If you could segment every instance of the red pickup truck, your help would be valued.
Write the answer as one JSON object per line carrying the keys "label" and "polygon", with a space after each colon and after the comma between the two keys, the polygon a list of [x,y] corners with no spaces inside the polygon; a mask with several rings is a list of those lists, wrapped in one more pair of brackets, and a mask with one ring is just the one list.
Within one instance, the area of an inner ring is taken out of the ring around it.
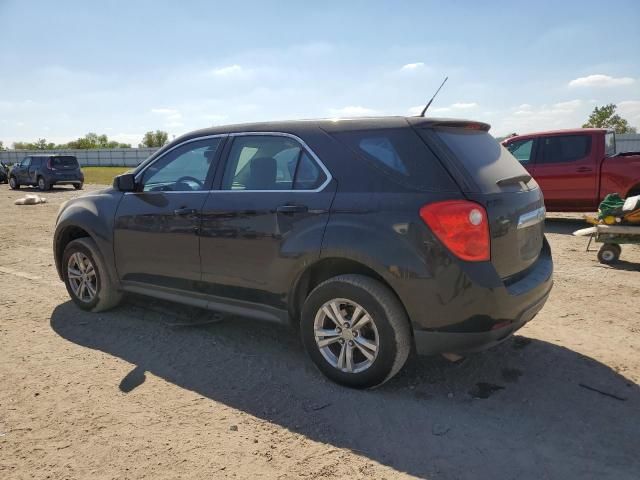
{"label": "red pickup truck", "polygon": [[534,178],[542,189],[547,211],[595,211],[606,194],[617,192],[623,197],[640,194],[640,152],[616,153],[615,132],[605,129],[579,128],[581,129],[561,130],[535,133],[511,137],[503,141],[503,145],[514,155]]}

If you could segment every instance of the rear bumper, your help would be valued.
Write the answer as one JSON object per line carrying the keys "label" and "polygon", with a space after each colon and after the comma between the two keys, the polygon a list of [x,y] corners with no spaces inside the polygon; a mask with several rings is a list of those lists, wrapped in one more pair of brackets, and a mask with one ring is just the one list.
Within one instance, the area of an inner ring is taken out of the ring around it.
{"label": "rear bumper", "polygon": [[535,303],[524,310],[519,317],[502,327],[483,332],[458,333],[430,331],[414,331],[414,338],[417,354],[422,355],[430,355],[442,353],[470,353],[490,348],[506,340],[533,318],[542,309],[548,298],[551,288],[551,284],[544,296]]}
{"label": "rear bumper", "polygon": [[[442,353],[465,353],[487,349],[503,341],[535,317],[547,301],[553,284],[553,265],[550,248],[545,239],[542,251],[538,259],[528,270],[513,278],[502,280],[495,276],[491,279],[487,269],[477,274],[471,269],[456,271],[457,282],[465,288],[459,288],[444,303],[442,294],[436,297],[440,302],[423,303],[419,312],[414,304],[412,308],[420,314],[411,316],[413,327],[416,350],[419,354],[426,355]],[[430,297],[426,291],[423,300]]]}

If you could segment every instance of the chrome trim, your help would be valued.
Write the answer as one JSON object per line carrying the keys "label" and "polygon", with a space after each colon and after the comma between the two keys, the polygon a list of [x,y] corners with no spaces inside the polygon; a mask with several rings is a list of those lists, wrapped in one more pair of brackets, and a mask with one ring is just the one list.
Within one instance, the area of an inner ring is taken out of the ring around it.
{"label": "chrome trim", "polygon": [[298,142],[311,156],[324,173],[326,177],[325,182],[315,189],[311,190],[213,190],[183,191],[135,192],[125,192],[125,194],[176,193],[200,193],[204,192],[213,193],[272,193],[276,192],[281,193],[316,193],[320,192],[326,188],[333,178],[330,172],[312,149],[299,137],[293,134],[282,132],[237,132],[211,135],[193,138],[180,143],[163,153],[147,165],[136,175],[135,180],[138,181],[138,177],[142,175],[146,169],[170,152],[183,145],[195,141],[204,140],[210,138],[247,136],[278,136],[291,138]]}
{"label": "chrome trim", "polygon": [[519,217],[517,229],[526,228],[541,222],[545,220],[546,216],[546,210],[544,206],[524,214]]}

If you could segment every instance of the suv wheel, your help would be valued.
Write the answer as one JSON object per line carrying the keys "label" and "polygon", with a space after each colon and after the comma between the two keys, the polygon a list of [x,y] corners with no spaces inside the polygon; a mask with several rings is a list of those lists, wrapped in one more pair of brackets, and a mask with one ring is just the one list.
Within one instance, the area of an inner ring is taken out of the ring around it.
{"label": "suv wheel", "polygon": [[40,191],[46,191],[50,189],[51,188],[50,186],[42,176],[39,176],[37,180],[37,184]]}
{"label": "suv wheel", "polygon": [[73,186],[75,190],[79,190],[83,189],[83,183],[75,183],[77,184],[73,184]]}
{"label": "suv wheel", "polygon": [[325,281],[314,289],[305,301],[301,319],[301,334],[305,348],[317,367],[329,378],[337,383],[356,388],[366,388],[378,386],[390,379],[402,368],[409,355],[411,340],[410,326],[404,309],[398,299],[386,286],[371,278],[359,275],[342,275]]}
{"label": "suv wheel", "polygon": [[20,188],[20,186],[17,182],[15,177],[13,176],[12,175],[9,179],[9,185],[11,189],[16,190]]}
{"label": "suv wheel", "polygon": [[116,306],[122,300],[122,294],[112,282],[99,254],[97,246],[91,238],[81,238],[72,241],[65,248],[62,261],[63,276],[67,290],[71,298],[81,309],[96,312],[107,310]]}

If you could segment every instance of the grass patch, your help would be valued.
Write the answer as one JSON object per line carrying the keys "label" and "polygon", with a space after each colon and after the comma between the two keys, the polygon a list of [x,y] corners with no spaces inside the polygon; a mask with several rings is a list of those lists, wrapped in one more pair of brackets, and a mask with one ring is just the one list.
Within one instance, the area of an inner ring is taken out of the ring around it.
{"label": "grass patch", "polygon": [[112,185],[114,177],[132,169],[132,167],[81,167],[84,174],[86,184],[97,184]]}

